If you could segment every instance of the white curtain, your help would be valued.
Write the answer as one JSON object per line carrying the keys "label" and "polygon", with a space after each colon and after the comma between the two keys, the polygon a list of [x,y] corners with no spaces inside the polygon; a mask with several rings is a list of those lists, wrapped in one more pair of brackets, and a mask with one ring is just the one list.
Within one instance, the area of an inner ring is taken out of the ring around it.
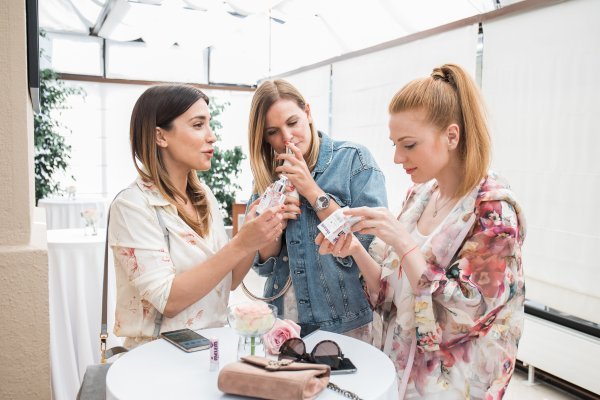
{"label": "white curtain", "polygon": [[598,283],[598,260],[596,252],[600,245],[600,214],[597,206],[600,196],[600,136],[597,129],[600,58],[598,49],[600,2],[593,0],[577,0],[484,23],[483,90],[490,111],[494,148],[493,167],[509,179],[522,204],[528,223],[528,233],[523,252],[527,295],[529,299],[600,324],[600,291]]}
{"label": "white curtain", "polygon": [[373,154],[385,175],[389,207],[394,212],[398,211],[411,182],[400,166],[393,164],[393,149],[389,140],[388,119],[387,107],[394,93],[410,80],[429,75],[434,67],[447,63],[455,63],[461,65],[474,77],[476,61],[477,26],[468,26],[413,42],[333,64],[332,99],[332,135],[337,139],[350,140],[367,146]]}

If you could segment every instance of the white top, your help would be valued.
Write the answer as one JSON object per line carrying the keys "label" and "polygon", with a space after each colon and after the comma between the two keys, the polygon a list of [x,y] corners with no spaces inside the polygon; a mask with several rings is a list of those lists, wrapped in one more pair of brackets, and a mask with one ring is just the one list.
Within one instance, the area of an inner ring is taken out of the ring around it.
{"label": "white top", "polygon": [[[211,400],[216,399],[248,399],[248,397],[225,395],[217,387],[218,371],[210,371],[210,350],[187,353],[162,339],[160,339],[139,347],[125,354],[114,362],[108,372],[106,380],[106,398],[110,400],[145,399],[176,399],[180,400],[195,399]],[[339,344],[342,351],[357,367],[357,372],[344,375],[332,375],[330,381],[344,389],[352,391],[365,400],[398,400],[397,378],[394,366],[389,357],[376,348],[366,343],[344,335],[319,330],[304,339],[309,353],[316,344],[323,340],[332,340]],[[238,337],[230,327],[203,330],[198,333],[208,338],[214,337],[218,339],[219,357],[219,368],[223,368],[227,364],[236,360]],[[341,395],[329,389],[323,389],[317,400],[343,400]]]}
{"label": "white top", "polygon": [[[164,312],[174,277],[181,272],[194,268],[212,256],[228,242],[217,200],[207,186],[203,185],[209,201],[212,220],[208,237],[202,238],[178,216],[176,207],[163,197],[155,186],[138,178],[130,187],[118,195],[111,208],[109,234],[109,243],[113,250],[117,285],[117,301],[114,334],[134,339],[125,341],[125,346],[132,347],[149,340],[153,334],[156,311]],[[224,326],[226,322],[226,311],[231,285],[231,272],[207,295],[172,318],[163,317],[161,332],[187,327],[193,329]],[[156,208],[160,212],[169,233],[170,247],[169,251],[156,214]]]}

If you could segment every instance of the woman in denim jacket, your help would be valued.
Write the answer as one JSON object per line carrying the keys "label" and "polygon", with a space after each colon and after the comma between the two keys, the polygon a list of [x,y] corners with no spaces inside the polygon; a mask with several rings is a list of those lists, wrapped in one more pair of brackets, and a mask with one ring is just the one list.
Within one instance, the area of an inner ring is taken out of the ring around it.
{"label": "woman in denim jacket", "polygon": [[[253,195],[248,204],[256,200],[280,174],[285,174],[291,184],[288,188],[284,212],[284,231],[280,240],[266,244],[257,253],[253,267],[258,274],[267,278],[263,294],[278,307],[280,316],[302,323],[318,324],[323,330],[347,334],[370,341],[372,312],[364,292],[359,270],[350,257],[343,258],[320,254],[314,240],[318,233],[317,225],[340,207],[387,206],[384,176],[369,151],[363,146],[350,142],[334,140],[315,129],[309,106],[295,87],[282,79],[263,82],[253,96],[249,125],[250,161],[254,178]],[[368,247],[374,236],[362,235],[358,238],[364,247]],[[292,153],[286,155],[286,145]]]}

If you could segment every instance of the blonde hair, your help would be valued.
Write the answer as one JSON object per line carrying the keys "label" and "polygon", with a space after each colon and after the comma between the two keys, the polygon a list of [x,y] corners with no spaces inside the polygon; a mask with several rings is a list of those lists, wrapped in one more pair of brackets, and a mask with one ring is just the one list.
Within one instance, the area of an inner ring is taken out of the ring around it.
{"label": "blonde hair", "polygon": [[[135,167],[143,180],[152,182],[166,199],[176,206],[179,215],[185,222],[189,226],[202,237],[206,237],[209,232],[211,214],[207,196],[194,169],[188,172],[186,194],[178,190],[173,184],[166,169],[160,152],[156,142],[156,127],[168,130],[172,129],[172,121],[185,112],[200,99],[209,104],[209,98],[201,91],[191,86],[183,85],[159,85],[147,89],[137,101],[132,112],[130,127],[130,139],[132,155]],[[190,199],[198,214],[198,221],[194,218],[189,218],[177,201],[177,197],[186,203],[186,197]]]}
{"label": "blonde hair", "polygon": [[[264,81],[256,91],[252,99],[248,129],[251,167],[254,179],[254,193],[263,193],[266,189],[277,177],[275,170],[278,164],[272,149],[265,141],[265,129],[266,115],[271,106],[280,99],[293,100],[304,112],[306,105],[306,101],[297,89],[287,81],[280,79]],[[311,141],[308,153],[305,158],[308,168],[312,171],[316,164],[318,158],[320,141],[313,123],[310,123]]]}
{"label": "blonde hair", "polygon": [[477,86],[467,73],[460,66],[453,64],[446,64],[440,67],[435,68],[429,77],[414,80],[410,82],[394,95],[389,105],[388,112],[392,114],[408,110],[424,110],[427,121],[440,129],[444,129],[455,122],[460,128],[460,139],[458,145],[458,153],[459,159],[464,168],[464,175],[455,195],[462,196],[471,191],[487,175],[491,156],[491,141],[486,121],[486,114],[484,104]]}

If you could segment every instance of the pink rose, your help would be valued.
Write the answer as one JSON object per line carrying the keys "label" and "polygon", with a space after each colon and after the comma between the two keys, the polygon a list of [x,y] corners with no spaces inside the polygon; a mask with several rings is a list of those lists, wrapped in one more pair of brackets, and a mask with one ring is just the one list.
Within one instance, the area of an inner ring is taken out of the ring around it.
{"label": "pink rose", "polygon": [[287,319],[285,320],[277,319],[271,330],[264,335],[263,338],[265,347],[268,353],[272,355],[278,355],[281,345],[287,340],[291,338],[298,338],[300,334],[300,326],[294,322]]}
{"label": "pink rose", "polygon": [[257,301],[255,302],[249,302],[230,307],[230,313],[234,319],[229,321],[231,325],[239,334],[250,335],[259,335],[267,331],[272,327],[276,317],[274,309],[274,306],[270,306],[266,303]]}

